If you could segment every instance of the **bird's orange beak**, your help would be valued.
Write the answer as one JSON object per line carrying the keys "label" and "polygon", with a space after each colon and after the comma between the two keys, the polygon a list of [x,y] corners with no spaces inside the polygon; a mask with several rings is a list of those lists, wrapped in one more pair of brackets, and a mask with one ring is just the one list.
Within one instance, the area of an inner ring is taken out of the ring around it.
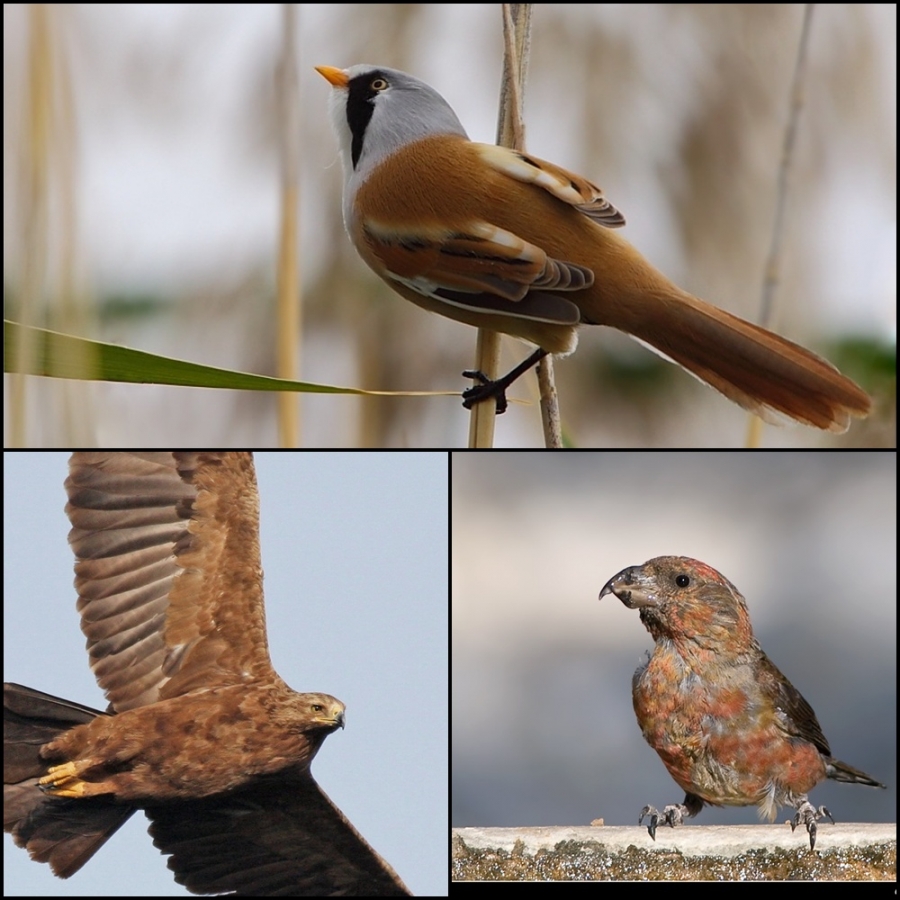
{"label": "bird's orange beak", "polygon": [[337,88],[346,88],[348,84],[348,77],[345,71],[332,66],[315,66],[316,70],[333,86]]}

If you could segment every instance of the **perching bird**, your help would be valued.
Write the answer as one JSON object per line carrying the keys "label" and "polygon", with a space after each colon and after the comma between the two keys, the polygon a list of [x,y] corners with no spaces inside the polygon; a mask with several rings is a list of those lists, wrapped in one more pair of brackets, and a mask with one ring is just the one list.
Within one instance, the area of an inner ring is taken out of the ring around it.
{"label": "perching bird", "polygon": [[658,822],[679,825],[684,817],[697,815],[705,804],[720,806],[758,805],[760,816],[773,822],[779,805],[790,805],[796,810],[791,829],[802,823],[808,829],[811,849],[815,847],[817,818],[831,815],[824,806],[816,809],[808,802],[807,793],[825,778],[877,787],[885,787],[865,773],[833,757],[815,715],[807,701],[767,657],[754,636],[745,599],[723,575],[700,561],[683,557],[659,557],[618,572],[598,595],[614,594],[630,609],[640,609],[641,620],[656,642],[652,655],[633,675],[633,705],[645,739],[656,750],[672,777],[686,793],[683,804],[668,805],[661,814],[653,806],[644,806],[639,821],[650,815],[649,833],[654,839]]}
{"label": "perching bird", "polygon": [[788,419],[833,432],[847,431],[851,417],[866,417],[872,405],[868,395],[827,361],[791,341],[691,296],[662,275],[614,230],[625,220],[594,183],[534,156],[470,140],[451,106],[430,86],[406,73],[380,66],[357,65],[345,70],[322,65],[318,70],[334,88],[330,104],[344,169],[343,215],[348,234],[363,260],[399,294],[421,307],[461,322],[518,336],[540,348],[501,380],[477,385],[464,393],[466,407],[491,397],[505,409],[505,388],[548,353],[565,355],[575,350],[579,324],[607,325],[625,332],[679,365],[744,408],[768,420]]}

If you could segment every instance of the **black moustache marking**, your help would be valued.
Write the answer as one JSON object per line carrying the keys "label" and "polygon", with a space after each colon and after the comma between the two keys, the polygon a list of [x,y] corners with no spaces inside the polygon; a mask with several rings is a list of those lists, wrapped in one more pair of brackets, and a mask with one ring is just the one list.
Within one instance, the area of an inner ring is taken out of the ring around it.
{"label": "black moustache marking", "polygon": [[351,154],[352,164],[355,171],[362,152],[365,133],[374,112],[375,98],[379,92],[372,90],[371,85],[375,79],[380,78],[388,82],[387,76],[379,70],[373,70],[353,77],[348,84],[348,95],[346,109],[347,122],[351,133]]}

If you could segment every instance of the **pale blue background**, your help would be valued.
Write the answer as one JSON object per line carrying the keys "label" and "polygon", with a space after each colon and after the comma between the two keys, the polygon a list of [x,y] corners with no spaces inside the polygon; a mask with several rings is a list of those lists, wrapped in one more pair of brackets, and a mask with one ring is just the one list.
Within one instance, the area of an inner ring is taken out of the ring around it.
{"label": "pale blue background", "polygon": [[[347,704],[347,728],[328,738],[313,765],[314,777],[366,838],[391,863],[415,894],[447,894],[447,482],[445,454],[257,453],[256,460],[261,495],[262,543],[270,648],[275,667],[294,689],[329,692]],[[63,483],[67,470],[67,453],[6,453],[5,462],[4,678],[102,709],[106,703],[90,672],[75,605]],[[59,880],[4,836],[4,893],[26,895],[189,895],[174,880],[162,854],[153,847],[144,815],[139,812],[69,881]]]}

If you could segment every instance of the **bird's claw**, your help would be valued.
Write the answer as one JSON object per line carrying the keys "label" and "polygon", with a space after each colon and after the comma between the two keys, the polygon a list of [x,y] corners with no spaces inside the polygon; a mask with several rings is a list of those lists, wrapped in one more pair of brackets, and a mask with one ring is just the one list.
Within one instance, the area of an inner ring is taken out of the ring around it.
{"label": "bird's claw", "polygon": [[504,413],[508,406],[505,390],[506,385],[502,379],[494,380],[488,379],[486,375],[478,370],[467,370],[462,373],[463,377],[472,379],[478,383],[462,392],[464,408],[470,409],[476,404],[492,398],[495,400],[495,408],[497,416]]}
{"label": "bird's claw", "polygon": [[825,817],[831,820],[832,824],[836,823],[827,807],[821,806],[817,809],[804,797],[800,801],[795,815],[790,823],[793,832],[798,825],[803,824],[806,826],[810,840],[810,849],[814,850],[816,840],[817,828],[816,823],[818,819]]}
{"label": "bird's claw", "polygon": [[691,814],[685,805],[677,804],[675,805],[667,805],[661,813],[654,807],[648,805],[643,808],[639,817],[639,825],[641,824],[645,815],[649,815],[648,832],[652,839],[655,840],[656,829],[659,823],[667,824],[671,827],[682,824],[685,817]]}

